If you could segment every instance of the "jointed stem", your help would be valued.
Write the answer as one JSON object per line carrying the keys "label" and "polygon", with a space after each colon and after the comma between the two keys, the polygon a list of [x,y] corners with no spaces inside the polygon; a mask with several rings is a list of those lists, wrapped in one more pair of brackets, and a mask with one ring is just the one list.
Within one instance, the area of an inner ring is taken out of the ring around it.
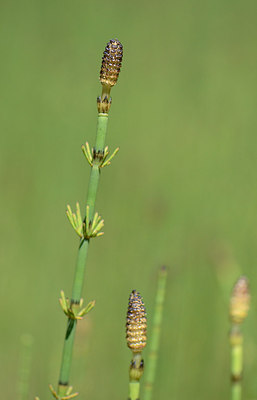
{"label": "jointed stem", "polygon": [[[64,345],[60,372],[58,390],[58,396],[65,396],[67,392],[67,388],[69,383],[69,378],[71,365],[73,346],[77,321],[73,319],[68,319]],[[71,303],[74,306],[79,305],[83,287],[85,268],[89,244],[89,239],[82,238],[79,246],[77,260],[73,285]],[[97,157],[93,158],[93,163],[90,176],[86,206],[89,206],[89,220],[91,221],[94,215],[94,211],[98,186],[99,182],[100,172],[99,163]],[[104,149],[108,118],[108,114],[103,113],[99,113],[98,118],[95,149],[95,153],[102,152]]]}
{"label": "jointed stem", "polygon": [[154,316],[153,323],[152,331],[150,341],[150,351],[147,362],[146,375],[146,380],[144,394],[144,400],[151,400],[154,381],[155,380],[156,368],[158,353],[161,327],[163,311],[163,306],[165,295],[166,284],[167,276],[167,267],[161,267],[159,271],[156,296]]}

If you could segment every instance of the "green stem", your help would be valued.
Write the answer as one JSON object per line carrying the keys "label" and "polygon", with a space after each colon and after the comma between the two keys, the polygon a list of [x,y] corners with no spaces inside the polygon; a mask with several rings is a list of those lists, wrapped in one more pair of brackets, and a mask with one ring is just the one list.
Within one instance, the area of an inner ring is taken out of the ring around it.
{"label": "green stem", "polygon": [[163,311],[163,306],[165,295],[166,284],[167,276],[167,267],[161,267],[159,271],[156,296],[155,307],[153,322],[152,333],[149,346],[150,350],[147,362],[146,375],[146,380],[144,394],[144,400],[151,400],[154,382],[156,373],[156,369],[160,337],[162,319]]}
{"label": "green stem", "polygon": [[98,117],[97,131],[96,142],[95,147],[96,151],[104,149],[106,133],[107,129],[108,119],[108,114],[100,113],[99,112]]}
{"label": "green stem", "polygon": [[[77,321],[72,319],[68,319],[63,350],[59,379],[58,390],[58,396],[65,396],[68,388],[74,341]],[[86,262],[89,244],[89,240],[82,239],[79,246],[73,285],[71,302],[74,306],[79,305],[81,297],[83,286]],[[86,205],[89,206],[89,220],[93,218],[100,173],[100,169],[97,160],[93,160],[89,182],[87,200]],[[108,114],[99,113],[98,118],[95,149],[97,151],[104,151],[105,139],[107,130],[108,118]]]}
{"label": "green stem", "polygon": [[129,383],[129,400],[139,400],[140,396],[140,382],[138,381],[132,381],[130,382]]}
{"label": "green stem", "polygon": [[231,355],[231,400],[241,400],[242,384],[243,358],[243,338],[240,329],[239,325],[233,325],[230,333]]}

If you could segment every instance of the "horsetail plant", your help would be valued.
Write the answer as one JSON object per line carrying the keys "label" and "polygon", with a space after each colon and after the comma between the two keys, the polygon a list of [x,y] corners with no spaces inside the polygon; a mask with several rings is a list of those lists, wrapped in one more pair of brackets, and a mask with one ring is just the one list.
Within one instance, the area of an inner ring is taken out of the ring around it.
{"label": "horsetail plant", "polygon": [[144,368],[144,361],[142,357],[142,351],[146,345],[147,335],[146,337],[147,329],[147,321],[145,308],[143,300],[140,295],[136,290],[133,290],[129,297],[129,301],[127,314],[126,333],[127,345],[132,351],[133,356],[132,360],[130,364],[129,377],[129,400],[139,400],[140,396],[140,380],[143,374]]}
{"label": "horsetail plant", "polygon": [[55,399],[66,400],[76,397],[78,393],[72,393],[72,388],[69,384],[70,373],[74,340],[77,322],[85,316],[94,306],[95,302],[91,301],[86,307],[82,308],[83,304],[81,297],[83,286],[85,268],[89,245],[91,239],[103,235],[102,229],[104,224],[104,220],[100,216],[95,210],[95,204],[101,168],[110,165],[111,161],[119,149],[117,148],[109,157],[109,151],[105,143],[106,134],[107,130],[108,116],[111,104],[110,92],[112,87],[116,84],[120,71],[123,53],[123,46],[117,39],[109,41],[103,54],[100,75],[100,81],[102,85],[102,95],[97,98],[97,104],[98,114],[95,147],[91,150],[88,143],[82,146],[82,150],[91,168],[85,212],[84,218],[82,218],[79,203],[76,204],[76,210],[74,213],[69,205],[67,207],[67,216],[73,228],[80,239],[76,265],[71,299],[67,299],[63,291],[61,293],[60,304],[67,318],[67,323],[57,391],[52,385],[48,385]]}
{"label": "horsetail plant", "polygon": [[231,328],[229,336],[231,349],[231,400],[241,400],[242,386],[243,357],[243,336],[241,330],[241,325],[245,319],[247,317],[250,305],[250,297],[249,284],[248,280],[245,276],[241,276],[237,281],[233,289],[230,300],[230,313]]}
{"label": "horsetail plant", "polygon": [[156,369],[160,338],[162,320],[163,312],[163,306],[165,297],[167,276],[167,268],[163,265],[158,272],[157,289],[155,303],[155,308],[153,318],[153,325],[151,330],[151,334],[149,344],[149,356],[148,354],[146,373],[145,379],[144,396],[143,395],[144,400],[151,400],[152,396],[154,382],[156,373]]}

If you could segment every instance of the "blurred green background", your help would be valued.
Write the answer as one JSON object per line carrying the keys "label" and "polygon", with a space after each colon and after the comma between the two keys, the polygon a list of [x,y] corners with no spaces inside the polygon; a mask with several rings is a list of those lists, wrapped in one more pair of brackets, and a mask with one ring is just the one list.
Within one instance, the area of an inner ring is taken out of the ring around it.
{"label": "blurred green background", "polygon": [[250,278],[253,297],[251,313],[244,326],[245,338],[244,394],[246,399],[257,399],[257,318],[256,314],[257,264],[257,188],[256,183],[257,149],[256,133],[257,123],[256,45],[257,4],[255,0],[135,1],[77,1],[2,0],[0,17],[1,83],[0,109],[1,117],[0,153],[1,206],[0,243],[1,276],[0,283],[1,331],[0,354],[1,398],[15,399],[20,357],[20,336],[29,332],[34,338],[30,391],[30,398],[38,394],[42,400],[50,398],[48,383],[57,383],[66,322],[58,304],[60,289],[70,295],[78,241],[65,216],[66,203],[84,202],[90,171],[79,147],[87,140],[94,144],[96,121],[96,97],[102,92],[98,79],[103,50],[108,40],[117,37],[124,45],[124,61],[118,85],[113,90],[107,143],[111,149],[120,146],[120,150],[111,167],[103,171],[96,208],[105,218],[105,236],[91,242],[83,294],[86,300],[96,299],[96,307],[81,324],[77,333],[71,380],[81,399],[127,399],[128,367],[131,355],[125,344],[125,317],[129,292],[136,288],[143,295],[151,324],[156,284],[156,268],[163,264],[169,265],[169,278],[154,399],[225,399],[229,397],[228,293],[241,271]]}

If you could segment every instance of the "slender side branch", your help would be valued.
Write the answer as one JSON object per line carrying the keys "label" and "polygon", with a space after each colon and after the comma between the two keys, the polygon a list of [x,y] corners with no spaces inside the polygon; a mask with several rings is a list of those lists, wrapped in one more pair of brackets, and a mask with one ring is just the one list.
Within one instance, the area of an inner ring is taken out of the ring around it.
{"label": "slender side branch", "polygon": [[147,365],[146,374],[146,380],[144,394],[144,400],[151,400],[152,396],[153,387],[156,373],[156,369],[159,346],[160,339],[161,327],[163,312],[163,305],[165,297],[166,286],[167,274],[167,268],[164,266],[159,269],[155,307],[153,322],[153,324],[150,341],[150,348]]}

